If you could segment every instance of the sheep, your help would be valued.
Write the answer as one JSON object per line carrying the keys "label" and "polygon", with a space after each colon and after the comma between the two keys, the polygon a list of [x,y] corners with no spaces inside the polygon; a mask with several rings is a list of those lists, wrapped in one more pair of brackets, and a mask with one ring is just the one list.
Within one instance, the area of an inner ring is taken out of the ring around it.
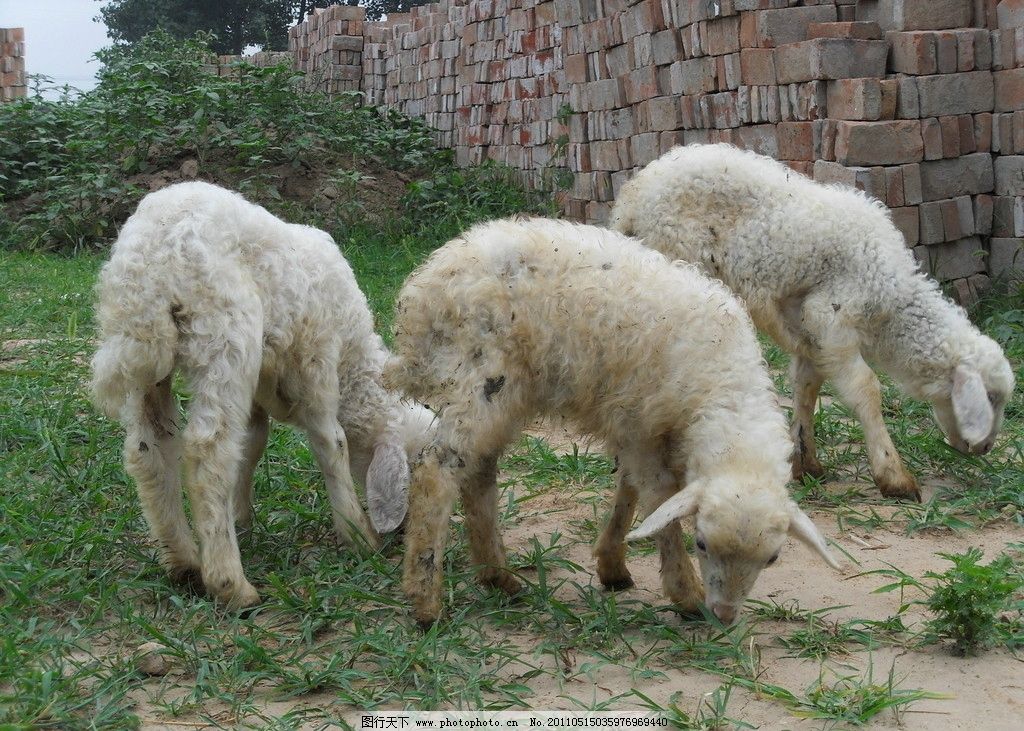
{"label": "sheep", "polygon": [[632,586],[623,541],[638,502],[646,514],[677,493],[638,535],[657,532],[664,592],[683,612],[697,612],[704,596],[684,547],[678,518],[696,515],[696,541],[709,607],[723,622],[732,622],[759,572],[776,559],[788,533],[805,542],[835,567],[821,533],[786,493],[791,443],[748,316],[728,290],[688,265],[672,266],[659,254],[607,229],[544,219],[506,220],[480,224],[437,250],[405,282],[397,303],[395,350],[384,371],[384,383],[431,405],[438,413],[434,437],[412,469],[403,582],[417,621],[426,627],[440,615],[443,559],[448,523],[456,493],[461,494],[471,555],[482,583],[515,595],[521,586],[508,570],[497,524],[497,461],[508,444],[536,415],[565,415],[583,432],[602,439],[617,461],[617,487],[611,517],[595,546],[598,578],[608,590]]}
{"label": "sheep", "polygon": [[[92,362],[92,400],[106,415],[125,425],[124,464],[136,484],[150,532],[160,549],[160,560],[174,580],[191,582],[198,575],[210,595],[235,610],[258,604],[260,597],[243,573],[233,521],[248,527],[251,513],[253,473],[266,445],[270,416],[304,429],[325,480],[337,535],[345,542],[376,546],[379,532],[395,529],[405,515],[409,455],[418,453],[426,442],[432,415],[420,406],[405,403],[382,387],[379,376],[388,354],[373,327],[372,316],[350,268],[329,235],[311,227],[285,223],[237,194],[207,183],[186,182],[147,195],[123,227],[97,283],[100,343]],[[191,387],[186,427],[179,433],[171,377],[179,370]],[[181,461],[199,545],[198,549],[184,513],[179,467]],[[373,526],[363,511],[353,488],[353,477],[365,485]]]}
{"label": "sheep", "polygon": [[962,453],[981,455],[992,449],[1014,386],[1013,371],[998,344],[974,328],[962,309],[943,296],[936,282],[921,273],[884,205],[859,191],[816,183],[775,160],[724,144],[677,147],[643,169],[623,187],[611,213],[610,226],[673,258],[695,263],[730,287],[746,304],[756,325],[792,356],[794,478],[825,473],[815,453],[814,408],[822,382],[828,378],[863,426],[872,477],[884,497],[920,500],[919,484],[904,466],[882,419],[880,385],[872,367],[891,376],[909,395],[931,402],[935,419],[950,444]]}

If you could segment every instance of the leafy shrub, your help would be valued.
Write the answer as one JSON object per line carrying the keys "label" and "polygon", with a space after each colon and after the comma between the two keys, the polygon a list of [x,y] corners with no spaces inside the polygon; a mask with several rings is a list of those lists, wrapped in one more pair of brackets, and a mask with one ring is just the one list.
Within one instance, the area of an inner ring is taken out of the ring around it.
{"label": "leafy shrub", "polygon": [[942,573],[928,572],[925,577],[934,581],[925,606],[936,616],[927,622],[927,630],[937,638],[952,640],[954,654],[963,656],[977,653],[978,649],[989,646],[997,640],[1002,622],[1000,614],[1007,611],[1014,593],[1021,588],[1021,579],[1012,572],[1014,560],[1008,555],[1001,555],[987,565],[981,565],[982,551],[977,548],[972,548],[962,554],[939,554],[944,558],[952,562],[953,566]]}
{"label": "leafy shrub", "polygon": [[[146,175],[176,169],[184,159],[196,159],[204,177],[217,177],[263,204],[272,204],[282,196],[276,187],[283,170],[329,171],[369,164],[404,171],[421,180],[406,202],[418,220],[441,217],[460,221],[537,206],[506,170],[493,166],[479,172],[456,171],[448,153],[437,150],[430,130],[419,120],[361,105],[359,93],[331,97],[305,90],[303,77],[284,64],[261,69],[242,62],[233,67],[234,77],[210,74],[213,58],[206,36],[180,42],[157,30],[135,45],[110,48],[96,54],[103,64],[97,88],[76,98],[66,94],[54,102],[37,96],[0,106],[0,129],[4,129],[4,145],[0,150],[0,246],[71,251],[102,246],[148,189]],[[316,222],[333,229],[334,220]],[[297,214],[308,221],[307,210]]]}

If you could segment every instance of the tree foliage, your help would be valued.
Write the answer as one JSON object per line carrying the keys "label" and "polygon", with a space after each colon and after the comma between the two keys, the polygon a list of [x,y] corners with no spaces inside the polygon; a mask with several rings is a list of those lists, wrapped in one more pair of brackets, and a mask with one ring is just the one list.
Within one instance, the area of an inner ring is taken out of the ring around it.
{"label": "tree foliage", "polygon": [[96,0],[105,4],[100,8],[100,17],[107,27],[109,37],[116,42],[134,44],[153,30],[161,29],[178,39],[189,38],[199,31],[215,35],[212,45],[215,52],[225,54],[241,54],[246,47],[257,46],[264,50],[287,50],[287,30],[314,8],[336,4],[365,5],[368,20],[376,20],[387,14],[405,12],[415,6],[425,4],[428,0],[348,0],[340,4],[337,0],[204,0]]}

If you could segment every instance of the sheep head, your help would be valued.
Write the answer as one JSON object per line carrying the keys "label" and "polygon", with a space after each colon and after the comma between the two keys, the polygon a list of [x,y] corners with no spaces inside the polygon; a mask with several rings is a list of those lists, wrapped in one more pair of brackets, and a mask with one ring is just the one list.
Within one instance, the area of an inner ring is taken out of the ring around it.
{"label": "sheep head", "polygon": [[1011,367],[1001,352],[986,366],[979,367],[962,363],[954,368],[948,384],[932,402],[934,416],[950,445],[964,454],[982,455],[990,451],[1002,424],[1004,409],[1012,394],[1014,379]]}
{"label": "sheep head", "polygon": [[649,536],[685,517],[694,516],[696,525],[694,536],[705,590],[706,604],[723,623],[729,624],[734,621],[761,571],[776,561],[788,536],[797,538],[813,549],[831,566],[838,569],[839,565],[827,549],[825,539],[811,520],[794,502],[778,490],[760,489],[755,485],[744,485],[735,479],[719,478],[692,482],[661,505],[637,528],[625,538],[630,541]]}

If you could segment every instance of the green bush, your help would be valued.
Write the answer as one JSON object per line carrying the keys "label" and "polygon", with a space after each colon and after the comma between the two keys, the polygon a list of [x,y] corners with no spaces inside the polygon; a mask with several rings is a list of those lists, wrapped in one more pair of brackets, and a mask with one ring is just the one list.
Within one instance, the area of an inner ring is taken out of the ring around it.
{"label": "green bush", "polygon": [[[415,224],[433,216],[466,222],[487,215],[500,215],[541,205],[539,197],[525,193],[508,171],[494,167],[478,172],[455,170],[450,154],[436,149],[431,131],[419,120],[361,105],[358,92],[331,97],[304,89],[303,77],[285,64],[261,69],[245,63],[236,64],[234,77],[219,77],[208,72],[214,58],[204,36],[181,42],[158,30],[135,45],[110,48],[97,54],[103,65],[97,89],[76,97],[66,94],[54,102],[37,96],[0,106],[0,129],[4,129],[4,144],[0,151],[0,245],[9,248],[72,251],[103,247],[148,188],[145,175],[178,168],[184,159],[196,159],[203,176],[242,190],[250,197],[271,207],[282,198],[277,184],[283,170],[309,170],[333,179],[347,177],[335,171],[369,165],[407,172],[416,182],[404,202]],[[291,211],[300,220],[335,229],[342,214],[310,221],[310,210]],[[275,212],[290,212],[282,204]]]}

